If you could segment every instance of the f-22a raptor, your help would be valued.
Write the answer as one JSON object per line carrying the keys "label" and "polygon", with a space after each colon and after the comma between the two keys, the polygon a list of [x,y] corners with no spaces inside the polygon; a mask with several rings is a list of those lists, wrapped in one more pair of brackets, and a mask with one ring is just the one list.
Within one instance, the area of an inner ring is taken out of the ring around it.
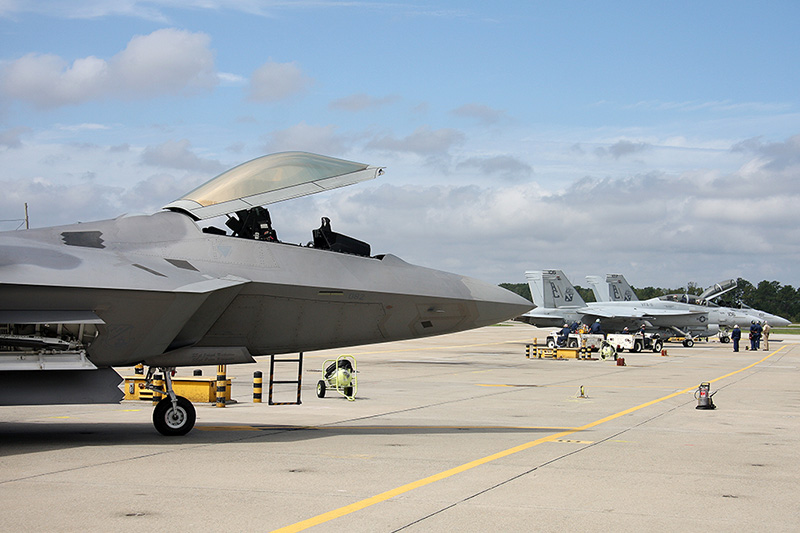
{"label": "f-22a raptor", "polygon": [[[119,402],[121,379],[111,366],[148,365],[148,387],[153,387],[154,372],[159,369],[165,376],[165,397],[153,410],[154,427],[164,435],[183,435],[192,429],[196,415],[192,403],[172,391],[171,372],[178,366],[251,363],[255,356],[300,352],[444,334],[498,323],[532,308],[528,301],[509,291],[471,278],[412,265],[390,254],[373,255],[368,243],[334,232],[328,219],[312,232],[313,241],[304,246],[281,242],[264,205],[375,178],[382,168],[303,152],[290,152],[257,158],[225,172],[154,214],[56,227],[0,233],[0,404]],[[226,229],[203,225],[202,221],[227,215]]]}

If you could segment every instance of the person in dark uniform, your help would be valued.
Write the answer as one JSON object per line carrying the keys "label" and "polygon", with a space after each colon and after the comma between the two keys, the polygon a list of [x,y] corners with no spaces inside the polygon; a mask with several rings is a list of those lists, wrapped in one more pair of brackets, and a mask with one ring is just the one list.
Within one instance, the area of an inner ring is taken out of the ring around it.
{"label": "person in dark uniform", "polygon": [[741,337],[741,331],[737,323],[734,327],[731,333],[731,338],[733,345],[733,351],[738,353],[739,349],[739,344]]}
{"label": "person in dark uniform", "polygon": [[557,343],[560,346],[566,346],[567,344],[568,337],[570,333],[570,327],[565,323],[563,327],[560,331],[558,336]]}
{"label": "person in dark uniform", "polygon": [[750,346],[750,350],[757,350],[757,330],[755,321],[751,321],[751,324],[749,332]]}

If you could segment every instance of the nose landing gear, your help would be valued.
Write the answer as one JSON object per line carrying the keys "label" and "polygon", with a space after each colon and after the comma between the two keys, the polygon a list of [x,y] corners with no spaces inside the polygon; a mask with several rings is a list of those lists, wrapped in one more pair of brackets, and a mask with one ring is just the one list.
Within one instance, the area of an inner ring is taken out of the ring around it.
{"label": "nose landing gear", "polygon": [[[158,402],[153,411],[153,423],[158,432],[166,436],[181,436],[187,434],[194,426],[196,419],[196,411],[191,402],[187,399],[174,393],[172,383],[172,375],[175,368],[164,368],[149,367],[146,382],[143,387],[167,396]],[[154,376],[157,369],[163,373],[166,392],[153,385]]]}

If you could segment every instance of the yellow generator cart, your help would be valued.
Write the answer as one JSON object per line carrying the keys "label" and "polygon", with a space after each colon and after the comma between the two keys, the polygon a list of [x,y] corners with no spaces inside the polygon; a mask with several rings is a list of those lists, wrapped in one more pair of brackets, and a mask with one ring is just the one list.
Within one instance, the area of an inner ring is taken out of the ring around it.
{"label": "yellow generator cart", "polygon": [[324,398],[325,394],[328,389],[334,390],[351,401],[355,400],[355,396],[357,392],[357,367],[355,358],[349,355],[342,355],[337,358],[325,360],[323,364],[323,379],[319,380],[317,384],[317,397]]}

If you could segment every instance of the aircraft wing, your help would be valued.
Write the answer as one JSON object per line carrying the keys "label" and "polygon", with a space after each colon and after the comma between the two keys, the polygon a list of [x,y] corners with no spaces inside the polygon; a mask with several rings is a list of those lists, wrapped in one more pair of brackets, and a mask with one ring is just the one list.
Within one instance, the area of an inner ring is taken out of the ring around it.
{"label": "aircraft wing", "polygon": [[0,310],[0,323],[5,324],[102,324],[105,322],[92,311],[72,310]]}
{"label": "aircraft wing", "polygon": [[277,202],[337,188],[375,178],[382,173],[382,168],[305,152],[286,152],[257,158],[226,171],[180,198],[167,205],[163,209],[183,211],[198,219],[206,219]]}
{"label": "aircraft wing", "polygon": [[624,319],[626,318],[637,319],[683,317],[701,314],[705,314],[705,311],[699,311],[676,309],[668,309],[646,308],[630,306],[588,306],[578,311],[584,315],[597,318],[616,319]]}

